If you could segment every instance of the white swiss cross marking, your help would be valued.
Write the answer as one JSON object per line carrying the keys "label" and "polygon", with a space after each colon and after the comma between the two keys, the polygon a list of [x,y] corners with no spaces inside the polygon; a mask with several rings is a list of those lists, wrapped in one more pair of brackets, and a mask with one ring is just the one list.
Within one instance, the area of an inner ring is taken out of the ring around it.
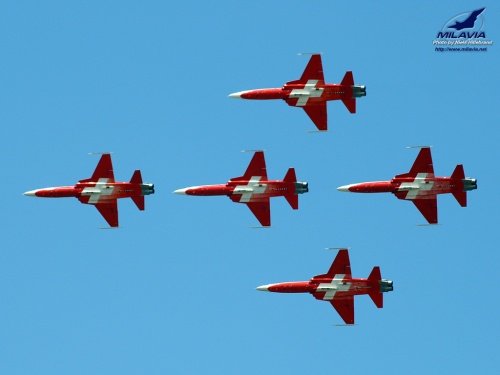
{"label": "white swiss cross marking", "polygon": [[308,80],[304,88],[300,89],[296,89],[292,90],[289,97],[292,98],[298,97],[299,98],[295,106],[305,106],[309,98],[320,97],[325,89],[316,87],[318,80]]}
{"label": "white swiss cross marking", "polygon": [[406,183],[402,183],[398,189],[403,191],[408,190],[408,192],[405,199],[410,200],[416,199],[417,195],[421,191],[431,190],[435,182],[431,181],[426,182],[425,180],[428,174],[426,173],[418,173],[413,182]]}
{"label": "white swiss cross marking", "polygon": [[348,291],[352,283],[349,282],[343,283],[343,280],[346,274],[336,274],[330,283],[320,283],[317,288],[317,292],[327,291],[326,292],[322,300],[333,300],[336,292],[340,291],[341,292]]}
{"label": "white swiss cross marking", "polygon": [[95,186],[93,187],[84,188],[82,192],[83,195],[90,195],[89,201],[88,202],[89,204],[93,204],[97,203],[101,195],[111,195],[115,187],[106,185],[106,184],[108,180],[107,178],[100,178],[97,182]]}
{"label": "white swiss cross marking", "polygon": [[240,202],[249,202],[253,194],[260,194],[264,192],[266,188],[266,184],[259,184],[259,182],[262,177],[260,176],[252,176],[247,185],[237,185],[232,194],[241,194]]}

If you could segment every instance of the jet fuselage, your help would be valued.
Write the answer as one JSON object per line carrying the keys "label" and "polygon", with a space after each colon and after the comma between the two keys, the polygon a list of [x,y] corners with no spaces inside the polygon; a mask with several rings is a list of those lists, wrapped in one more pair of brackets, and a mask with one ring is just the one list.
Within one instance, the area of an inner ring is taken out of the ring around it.
{"label": "jet fuselage", "polygon": [[260,198],[265,199],[272,197],[282,196],[294,194],[301,194],[308,191],[308,184],[304,182],[290,182],[275,180],[260,181],[257,179],[249,181],[241,180],[232,180],[225,184],[199,186],[195,186],[177,190],[173,193],[197,196],[223,196],[242,195],[240,202],[256,201]]}
{"label": "jet fuselage", "polygon": [[81,194],[81,189],[78,189],[74,186],[62,186],[60,187],[52,187],[34,190],[26,192],[22,195],[29,196],[48,198],[58,198],[73,197],[77,197]]}
{"label": "jet fuselage", "polygon": [[78,183],[74,186],[68,186],[54,187],[38,189],[27,192],[23,195],[30,196],[48,198],[83,197],[88,196],[96,198],[100,201],[134,197],[148,195],[154,193],[154,184],[141,184],[126,182],[118,182],[108,183],[100,181],[99,182],[83,183]]}
{"label": "jet fuselage", "polygon": [[316,102],[322,102],[334,100],[348,99],[366,96],[366,87],[359,85],[323,84],[318,84],[318,80],[310,80],[305,84],[287,84],[281,88],[270,88],[242,91],[228,95],[232,98],[248,99],[251,100],[298,99],[296,106],[302,106]]}
{"label": "jet fuselage", "polygon": [[324,300],[331,300],[336,292],[342,292],[342,296],[350,296],[377,293],[381,293],[381,283],[392,288],[392,281],[386,280],[371,280],[360,278],[347,279],[349,278],[320,279],[316,278],[309,281],[287,282],[264,285],[257,288],[260,291],[266,291],[280,293],[312,293],[317,299]]}
{"label": "jet fuselage", "polygon": [[388,192],[392,193],[405,192],[413,196],[419,196],[443,194],[473,190],[477,187],[476,180],[468,178],[464,179],[455,179],[448,177],[443,177],[435,176],[427,177],[427,173],[420,173],[415,178],[411,177],[395,178],[389,181],[382,181],[366,182],[347,185],[337,188],[337,190],[345,192],[366,193],[381,193]]}

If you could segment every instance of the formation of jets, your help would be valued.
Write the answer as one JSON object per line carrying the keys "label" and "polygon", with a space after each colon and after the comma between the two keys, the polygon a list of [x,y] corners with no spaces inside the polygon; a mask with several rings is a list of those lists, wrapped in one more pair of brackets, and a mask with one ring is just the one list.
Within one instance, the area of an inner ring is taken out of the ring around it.
{"label": "formation of jets", "polygon": [[[465,177],[463,166],[458,164],[450,177],[435,177],[430,147],[422,147],[409,173],[397,175],[389,181],[368,182],[341,186],[337,190],[345,192],[370,193],[389,192],[394,194],[397,198],[412,201],[430,224],[437,224],[437,194],[451,193],[464,208],[467,204],[467,191],[477,189],[477,180]],[[298,210],[298,194],[308,193],[308,182],[297,181],[294,168],[289,168],[283,180],[268,180],[265,158],[263,151],[256,151],[244,174],[231,179],[226,184],[195,186],[174,190],[176,194],[199,196],[228,196],[233,202],[246,204],[263,227],[271,226],[270,198],[283,196],[294,210]],[[383,307],[383,293],[394,290],[392,281],[382,279],[379,267],[374,267],[367,279],[352,278],[348,249],[340,249],[327,274],[318,275],[307,281],[278,283],[260,286],[256,290],[283,293],[310,293],[317,299],[330,302],[347,325],[354,324],[354,295],[368,294],[378,308]],[[228,95],[233,98],[264,100],[269,99],[282,99],[291,106],[302,107],[320,131],[327,131],[327,101],[340,99],[351,113],[356,113],[356,99],[367,95],[365,86],[355,85],[351,71],[346,72],[341,84],[325,84],[320,54],[313,54],[301,78],[287,83],[281,88],[243,91]],[[117,199],[130,197],[140,210],[145,210],[145,196],[155,193],[153,184],[143,183],[140,170],[136,170],[129,182],[115,182],[110,153],[104,153],[91,177],[80,181],[73,186],[52,187],[28,191],[23,194],[29,196],[49,198],[76,197],[81,203],[94,205],[111,227],[119,227]]]}

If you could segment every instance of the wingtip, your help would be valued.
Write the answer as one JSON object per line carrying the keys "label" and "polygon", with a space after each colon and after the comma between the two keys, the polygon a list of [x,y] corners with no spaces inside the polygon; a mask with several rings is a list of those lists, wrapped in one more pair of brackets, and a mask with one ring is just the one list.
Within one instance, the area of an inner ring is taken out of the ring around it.
{"label": "wingtip", "polygon": [[304,53],[299,53],[296,55],[301,56],[318,55],[321,55],[325,52],[302,52]]}

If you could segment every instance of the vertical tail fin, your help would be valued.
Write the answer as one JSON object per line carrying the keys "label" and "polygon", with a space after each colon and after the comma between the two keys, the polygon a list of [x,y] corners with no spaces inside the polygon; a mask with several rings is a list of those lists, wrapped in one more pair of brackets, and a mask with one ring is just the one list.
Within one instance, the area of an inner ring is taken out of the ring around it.
{"label": "vertical tail fin", "polygon": [[[350,113],[356,113],[356,99],[354,98],[343,98],[342,101]],[[354,86],[354,81],[352,71],[347,71],[344,76],[341,82],[341,85],[350,87]]]}
{"label": "vertical tail fin", "polygon": [[285,182],[296,182],[296,174],[294,168],[289,168],[283,180]]}
{"label": "vertical tail fin", "polygon": [[[284,196],[290,205],[294,210],[298,209],[298,195],[294,194],[290,194]],[[285,182],[293,183],[297,182],[296,175],[294,168],[289,168],[283,180]]]}
{"label": "vertical tail fin", "polygon": [[132,177],[131,178],[130,183],[137,183],[142,184],[142,176],[140,170],[135,170]]}
{"label": "vertical tail fin", "polygon": [[[460,191],[452,192],[453,195],[458,202],[462,207],[466,207],[467,205],[467,192],[462,190]],[[463,179],[464,181],[465,177],[463,166],[463,165],[459,164],[461,165],[457,165],[451,176],[452,181],[453,180],[460,180],[461,184],[462,182]]]}
{"label": "vertical tail fin", "polygon": [[344,76],[341,82],[341,85],[352,86],[354,85],[354,81],[352,71],[347,71]]}
{"label": "vertical tail fin", "polygon": [[[131,198],[138,208],[140,210],[144,210],[145,208],[145,200],[144,196],[133,196]],[[142,176],[140,170],[135,170],[132,177],[131,178],[130,183],[138,184],[142,184],[143,180],[142,181]]]}
{"label": "vertical tail fin", "polygon": [[463,166],[464,165],[461,164],[457,165],[451,176],[452,179],[461,179],[459,180],[465,179],[465,176]]}
{"label": "vertical tail fin", "polygon": [[[368,277],[368,280],[371,281],[376,282],[376,287],[379,288],[379,283],[377,282],[381,281],[381,275],[380,268],[377,266],[378,267],[374,267],[372,271]],[[370,297],[378,308],[382,308],[383,306],[383,294],[381,294],[378,288],[377,291],[369,294]]]}

